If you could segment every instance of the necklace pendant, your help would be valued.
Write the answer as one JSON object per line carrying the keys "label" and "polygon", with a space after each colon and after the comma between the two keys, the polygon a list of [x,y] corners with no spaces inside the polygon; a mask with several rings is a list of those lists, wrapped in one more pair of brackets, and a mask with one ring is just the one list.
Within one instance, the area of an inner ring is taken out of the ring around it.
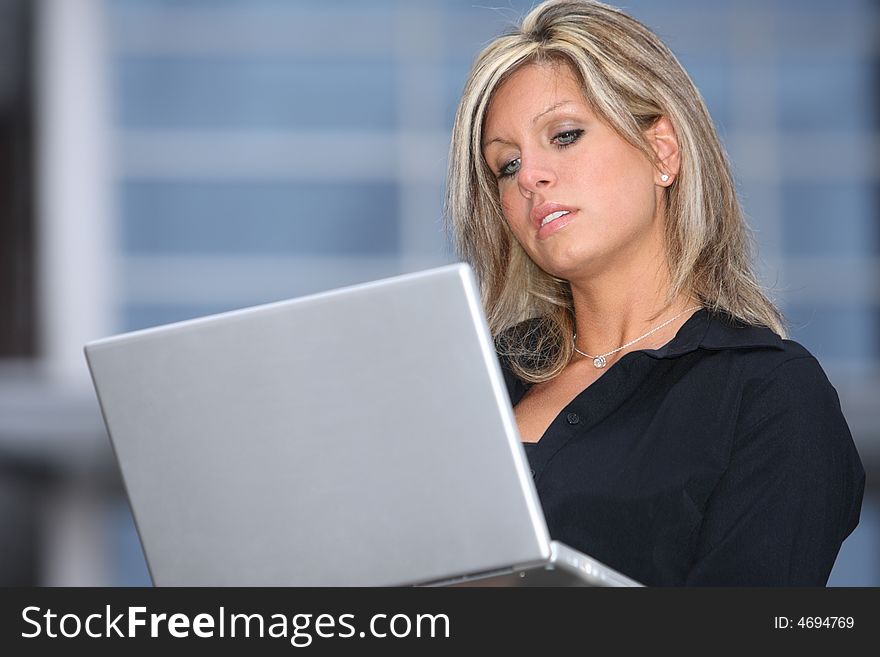
{"label": "necklace pendant", "polygon": [[594,366],[598,369],[604,368],[606,365],[606,360],[603,356],[599,356],[595,358],[594,358],[593,362]]}

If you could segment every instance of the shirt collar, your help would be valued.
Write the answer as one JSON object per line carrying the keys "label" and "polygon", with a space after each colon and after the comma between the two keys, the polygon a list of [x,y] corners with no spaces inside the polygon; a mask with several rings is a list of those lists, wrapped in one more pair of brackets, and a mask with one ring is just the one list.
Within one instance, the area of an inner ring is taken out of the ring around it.
{"label": "shirt collar", "polygon": [[782,350],[784,346],[780,337],[769,328],[747,324],[725,313],[714,313],[702,308],[693,314],[682,326],[674,338],[663,346],[655,350],[644,350],[643,353],[657,359],[675,358],[699,349],[712,350],[769,348]]}

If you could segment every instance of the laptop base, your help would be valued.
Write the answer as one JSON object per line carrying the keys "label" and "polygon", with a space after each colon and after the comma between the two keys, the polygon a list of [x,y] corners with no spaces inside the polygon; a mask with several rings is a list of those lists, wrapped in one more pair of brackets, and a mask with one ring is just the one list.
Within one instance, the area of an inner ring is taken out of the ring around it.
{"label": "laptop base", "polygon": [[548,561],[533,565],[513,568],[480,576],[464,577],[431,584],[433,586],[471,587],[638,587],[642,585],[590,557],[556,541],[551,541],[551,555]]}

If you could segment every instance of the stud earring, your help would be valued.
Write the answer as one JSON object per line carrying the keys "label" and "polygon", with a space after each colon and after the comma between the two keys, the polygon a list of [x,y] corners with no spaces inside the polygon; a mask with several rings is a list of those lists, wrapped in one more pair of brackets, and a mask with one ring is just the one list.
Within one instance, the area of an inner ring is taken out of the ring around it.
{"label": "stud earring", "polygon": [[664,173],[660,177],[661,181],[666,182],[668,181],[670,177],[669,175]]}

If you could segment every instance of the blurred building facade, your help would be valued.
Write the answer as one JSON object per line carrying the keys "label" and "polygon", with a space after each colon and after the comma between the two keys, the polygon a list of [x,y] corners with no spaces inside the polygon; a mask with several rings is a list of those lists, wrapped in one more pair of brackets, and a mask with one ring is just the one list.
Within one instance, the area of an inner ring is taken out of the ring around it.
{"label": "blurred building facade", "polygon": [[[143,584],[149,580],[81,355],[82,343],[98,337],[439,265],[455,259],[442,228],[442,199],[448,141],[455,105],[472,59],[489,38],[509,28],[533,3],[507,0],[498,8],[456,0],[43,0],[34,6],[29,39],[34,45],[36,199],[33,217],[36,280],[30,293],[36,346],[4,361],[0,388],[0,460],[13,472],[32,472],[18,495],[34,507],[22,515],[0,507],[0,523],[29,522],[33,578],[44,584]],[[877,473],[880,456],[880,166],[878,158],[878,6],[868,0],[759,2],[755,1],[637,0],[623,7],[664,37],[701,89],[731,158],[758,247],[760,272],[789,319],[792,337],[816,354],[836,388],[865,464]],[[861,525],[845,545],[830,583],[844,585],[880,585],[880,513],[876,499],[868,497]]]}

